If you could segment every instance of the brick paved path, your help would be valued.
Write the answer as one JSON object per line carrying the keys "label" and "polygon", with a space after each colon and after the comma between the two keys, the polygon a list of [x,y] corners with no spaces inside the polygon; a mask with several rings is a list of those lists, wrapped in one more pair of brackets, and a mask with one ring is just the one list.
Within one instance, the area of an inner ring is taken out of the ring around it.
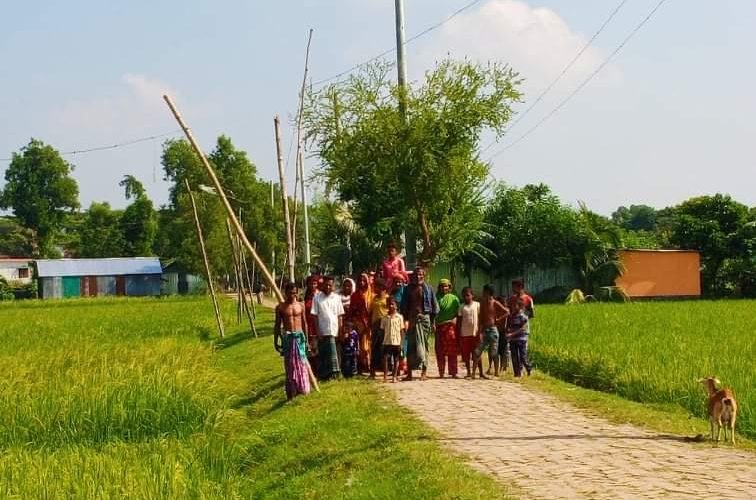
{"label": "brick paved path", "polygon": [[400,403],[410,409],[442,434],[444,444],[470,457],[470,465],[522,490],[526,498],[564,499],[587,498],[690,498],[703,499],[756,498],[756,455],[722,446],[718,448],[682,442],[679,437],[659,434],[628,425],[617,425],[587,414],[547,395],[527,389],[513,382],[476,380],[431,379],[424,382],[417,381],[387,384],[396,393]]}

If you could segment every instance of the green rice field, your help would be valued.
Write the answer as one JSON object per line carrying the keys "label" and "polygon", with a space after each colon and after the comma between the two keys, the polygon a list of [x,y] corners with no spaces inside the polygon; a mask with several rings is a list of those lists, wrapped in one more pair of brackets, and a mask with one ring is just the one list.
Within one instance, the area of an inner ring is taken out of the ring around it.
{"label": "green rice field", "polygon": [[460,460],[439,448],[430,430],[397,406],[385,390],[364,380],[323,384],[322,393],[285,403],[281,359],[272,348],[272,313],[261,309],[258,321],[261,338],[257,339],[236,323],[234,303],[222,303],[227,327],[227,339],[217,341],[211,303],[207,297],[160,299],[88,299],[0,304],[0,498],[161,498],[506,498],[506,490],[489,478],[460,464]]}
{"label": "green rice field", "polygon": [[705,395],[698,379],[712,374],[734,389],[739,406],[736,433],[756,439],[756,301],[730,301],[639,302],[623,304],[587,304],[571,306],[551,305],[539,306],[533,324],[530,345],[531,359],[537,368],[564,380],[586,387],[614,393],[626,398],[645,403],[672,403],[683,407],[698,417],[705,418]]}

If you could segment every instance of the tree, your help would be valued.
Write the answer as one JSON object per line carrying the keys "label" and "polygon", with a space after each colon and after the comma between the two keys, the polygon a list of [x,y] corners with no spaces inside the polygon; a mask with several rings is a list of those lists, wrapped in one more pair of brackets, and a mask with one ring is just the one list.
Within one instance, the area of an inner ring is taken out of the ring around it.
{"label": "tree", "polygon": [[108,202],[94,202],[90,205],[79,231],[79,236],[77,256],[85,258],[102,258],[123,256],[124,240],[121,228],[121,212],[112,210]]}
{"label": "tree", "polygon": [[495,256],[491,262],[494,272],[501,276],[511,276],[521,274],[529,266],[552,267],[572,262],[572,253],[578,233],[578,224],[577,217],[573,209],[562,204],[557,196],[553,195],[547,185],[527,185],[520,189],[501,183],[496,189],[493,197],[486,211],[486,222],[490,229],[493,238],[490,243],[491,251]]}
{"label": "tree", "polygon": [[118,185],[125,188],[125,196],[127,200],[133,199],[132,203],[126,208],[120,220],[124,243],[123,248],[125,256],[151,256],[154,251],[153,246],[157,231],[157,216],[152,201],[148,198],[141,182],[131,175],[126,175]]}
{"label": "tree", "polygon": [[21,257],[30,256],[34,253],[34,235],[32,231],[19,225],[14,221],[8,218],[0,218],[0,255],[4,255]]}
{"label": "tree", "polygon": [[[156,244],[161,256],[176,258],[180,264],[199,273],[203,266],[196,240],[192,211],[185,193],[184,179],[188,180],[196,194],[199,216],[212,266],[217,272],[231,271],[232,262],[225,222],[226,213],[213,189],[202,190],[210,184],[203,166],[189,144],[183,140],[169,140],[164,145],[162,160],[166,180],[171,182],[169,206],[162,209],[159,218],[159,233]],[[274,249],[280,255],[284,255],[285,243],[280,236],[283,232],[283,217],[270,206],[270,186],[257,178],[257,169],[244,152],[235,148],[230,138],[221,135],[208,158],[215,170],[232,206],[237,213],[241,210],[244,229],[251,241],[255,243],[261,256],[271,256]]]}
{"label": "tree", "polygon": [[585,204],[581,202],[578,213],[578,235],[573,253],[582,282],[581,289],[588,294],[595,294],[599,288],[613,286],[616,279],[624,270],[624,265],[620,259],[618,251],[622,246],[622,233],[620,228],[607,218],[589,210]]}
{"label": "tree", "polygon": [[[310,95],[304,114],[308,140],[313,143],[323,162],[322,176],[328,189],[336,192],[338,200],[350,205],[354,219],[374,242],[397,240],[402,231],[410,227],[419,229],[422,241],[421,262],[430,263],[439,258],[450,260],[460,256],[478,240],[483,222],[483,193],[489,169],[477,156],[481,134],[488,128],[501,135],[512,115],[511,104],[520,100],[517,75],[506,66],[497,64],[481,65],[446,60],[427,74],[422,86],[404,91],[391,82],[386,65],[370,66],[360,74]],[[400,100],[406,105],[406,120],[396,103]]]}
{"label": "tree", "polygon": [[729,292],[725,276],[720,272],[728,259],[736,259],[744,255],[744,237],[747,233],[743,228],[748,222],[749,211],[748,207],[734,200],[728,195],[717,194],[713,196],[703,196],[691,198],[674,208],[674,216],[671,225],[670,241],[681,248],[695,250],[701,252],[703,285],[707,294],[720,295]]}
{"label": "tree", "polygon": [[76,182],[70,175],[74,167],[66,162],[54,148],[35,139],[31,139],[28,145],[22,148],[20,153],[13,153],[11,162],[5,173],[5,188],[0,194],[0,208],[7,209],[12,208],[14,214],[24,226],[34,231],[39,255],[46,256],[54,255],[53,238],[61,226],[66,212],[78,208],[78,187]]}
{"label": "tree", "polygon": [[639,230],[650,231],[655,230],[657,213],[655,209],[647,205],[630,205],[630,207],[620,206],[611,216],[612,222],[626,230],[639,231]]}

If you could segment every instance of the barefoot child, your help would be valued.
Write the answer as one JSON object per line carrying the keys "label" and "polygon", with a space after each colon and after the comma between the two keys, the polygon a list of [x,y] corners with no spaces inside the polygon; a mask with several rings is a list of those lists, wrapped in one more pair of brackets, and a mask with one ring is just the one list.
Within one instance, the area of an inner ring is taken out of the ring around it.
{"label": "barefoot child", "polygon": [[341,340],[341,354],[342,364],[341,362],[342,373],[345,378],[350,378],[358,374],[359,341],[359,334],[353,327],[351,319],[344,319],[344,333]]}
{"label": "barefoot child", "polygon": [[[384,334],[381,325],[381,321],[388,313],[388,308],[387,301],[389,297],[383,278],[378,277],[375,281],[374,287],[375,293],[369,310],[372,333],[371,348],[371,370],[370,374],[371,378],[375,378],[375,372],[383,366],[383,356]],[[389,369],[394,368],[391,365]]]}
{"label": "barefoot child", "polygon": [[386,383],[390,360],[393,367],[392,371],[392,383],[396,382],[399,369],[399,363],[401,355],[401,347],[406,329],[406,325],[402,315],[397,312],[397,305],[396,300],[392,297],[388,297],[387,302],[388,310],[388,314],[381,319],[380,324],[380,328],[383,333],[383,366],[384,374],[383,379]]}
{"label": "barefoot child", "polygon": [[[276,307],[276,317],[274,329],[274,348],[283,356],[286,376],[285,389],[288,401],[292,399],[299,394],[308,394],[310,390],[307,356],[307,324],[304,305],[298,301],[298,290],[295,283],[287,283],[285,290],[287,300]],[[284,332],[282,336],[282,327]]]}
{"label": "barefoot child", "polygon": [[512,302],[513,306],[512,313],[509,319],[506,337],[509,342],[511,352],[513,368],[515,377],[521,377],[523,366],[530,376],[532,368],[528,359],[528,355],[529,319],[525,311],[526,303],[521,297]]}
{"label": "barefoot child", "polygon": [[472,374],[471,366],[472,354],[478,342],[480,303],[474,300],[472,288],[466,286],[462,291],[463,303],[459,308],[457,321],[460,334],[460,344],[462,357],[466,370],[465,378],[471,378]]}
{"label": "barefoot child", "polygon": [[498,349],[499,333],[496,326],[500,321],[508,316],[509,312],[507,308],[494,298],[494,293],[493,286],[489,284],[484,286],[479,325],[480,343],[474,353],[475,359],[473,367],[473,379],[475,375],[476,368],[479,369],[481,378],[489,378],[483,372],[481,356],[483,352],[487,350],[489,357],[494,359],[494,376],[498,377],[499,371]]}

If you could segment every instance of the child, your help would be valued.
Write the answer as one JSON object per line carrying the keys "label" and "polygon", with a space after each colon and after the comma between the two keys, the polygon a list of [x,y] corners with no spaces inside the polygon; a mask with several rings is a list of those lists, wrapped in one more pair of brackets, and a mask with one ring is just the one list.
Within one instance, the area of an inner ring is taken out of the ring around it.
{"label": "child", "polygon": [[398,247],[393,243],[389,243],[387,246],[387,258],[383,261],[382,268],[382,273],[384,281],[388,283],[392,281],[396,274],[401,275],[405,283],[407,282],[407,274],[404,261],[401,257],[398,256]]}
{"label": "child", "polygon": [[514,309],[514,303],[519,299],[523,299],[523,310],[529,319],[534,318],[534,303],[532,297],[524,291],[524,280],[521,278],[511,280],[512,294],[508,299],[508,305],[510,309]]}
{"label": "child", "polygon": [[499,373],[498,347],[499,339],[499,333],[496,325],[509,315],[509,310],[494,298],[495,293],[492,285],[484,285],[479,325],[479,332],[481,341],[474,353],[475,359],[473,367],[473,379],[475,376],[476,367],[479,369],[481,378],[488,379],[483,373],[482,363],[481,359],[483,351],[487,350],[489,355],[489,359],[494,358],[494,376],[498,377]]}
{"label": "child", "polygon": [[[372,332],[371,347],[371,365],[370,377],[374,379],[376,370],[382,366],[383,354],[383,344],[384,336],[381,327],[381,321],[388,313],[387,299],[389,298],[383,278],[378,277],[375,282],[375,294],[370,305],[370,319]],[[392,369],[393,365],[389,367]]]}
{"label": "child", "polygon": [[406,325],[402,316],[397,311],[397,305],[396,300],[392,297],[388,297],[387,302],[388,310],[388,314],[381,319],[380,328],[383,333],[383,356],[384,382],[387,382],[387,377],[389,362],[393,365],[392,374],[392,383],[396,383],[399,369],[399,362],[401,355],[401,347],[406,329]]}
{"label": "child", "polygon": [[345,378],[350,378],[358,374],[359,340],[359,335],[357,331],[353,329],[352,321],[349,319],[344,320],[344,332],[341,343],[342,349],[342,373]]}
{"label": "child", "polygon": [[474,295],[471,287],[466,287],[462,289],[463,302],[459,308],[457,321],[460,334],[460,344],[462,357],[466,370],[465,378],[471,378],[473,374],[471,368],[472,353],[477,345],[478,338],[480,307],[480,303],[474,300]]}
{"label": "child", "polygon": [[509,319],[506,337],[510,345],[514,376],[518,378],[522,376],[522,367],[526,369],[528,375],[530,375],[532,368],[529,362],[527,353],[529,332],[529,322],[527,314],[525,312],[525,301],[521,298],[513,302],[512,314]]}

